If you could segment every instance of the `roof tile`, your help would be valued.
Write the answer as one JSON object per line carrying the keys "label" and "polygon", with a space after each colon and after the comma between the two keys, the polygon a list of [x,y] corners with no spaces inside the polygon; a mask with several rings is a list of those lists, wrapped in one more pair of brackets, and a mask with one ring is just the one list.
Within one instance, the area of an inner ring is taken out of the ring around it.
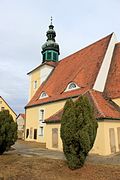
{"label": "roof tile", "polygon": [[[105,119],[103,118],[109,118],[116,119],[116,118],[120,119],[120,108],[119,111],[114,107],[109,101],[104,98],[106,97],[103,97],[103,94],[97,91],[91,90],[89,91],[87,91],[84,95],[88,97],[90,101],[93,105],[95,111],[95,115],[97,119],[101,118]],[[61,110],[60,110],[45,120],[47,123],[52,122],[60,122],[62,116],[63,110],[62,108]]]}

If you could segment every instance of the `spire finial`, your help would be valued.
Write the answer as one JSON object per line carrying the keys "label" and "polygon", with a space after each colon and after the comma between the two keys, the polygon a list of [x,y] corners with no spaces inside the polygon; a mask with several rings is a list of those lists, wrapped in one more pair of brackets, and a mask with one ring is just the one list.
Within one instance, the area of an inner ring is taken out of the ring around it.
{"label": "spire finial", "polygon": [[51,24],[52,26],[53,17],[51,15]]}

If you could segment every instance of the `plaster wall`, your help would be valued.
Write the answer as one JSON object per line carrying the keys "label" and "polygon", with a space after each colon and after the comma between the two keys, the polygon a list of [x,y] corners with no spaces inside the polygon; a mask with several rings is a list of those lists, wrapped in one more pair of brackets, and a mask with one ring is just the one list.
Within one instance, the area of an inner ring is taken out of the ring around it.
{"label": "plaster wall", "polygon": [[52,71],[53,69],[53,67],[46,65],[45,65],[40,68],[41,84],[42,83],[43,83],[47,78]]}
{"label": "plaster wall", "polygon": [[[61,124],[60,123],[58,124],[47,124],[46,127],[46,148],[56,150],[63,151],[62,141],[60,137],[60,130]],[[52,129],[53,129],[56,128],[58,129],[58,148],[53,148],[52,145]]]}
{"label": "plaster wall", "polygon": [[17,116],[14,112],[2,98],[0,96],[0,112],[2,107],[3,108],[6,110],[10,110],[9,111],[12,116],[14,121],[16,121],[16,118]]}
{"label": "plaster wall", "polygon": [[44,118],[46,119],[57,112],[58,111],[62,108],[63,108],[66,101],[65,100],[61,101],[52,103],[49,103],[44,105],[28,108],[26,110],[26,129],[28,129],[32,128],[34,129],[32,130],[37,129],[37,131],[40,126],[43,127],[43,136],[38,136],[37,134],[37,138],[35,141],[32,135],[32,138],[25,138],[25,140],[29,141],[33,141],[44,142],[45,144],[46,140],[46,137],[48,140],[48,137],[46,133],[46,123],[43,123],[42,126],[39,122],[39,114],[40,110],[42,110],[43,109],[45,113]]}
{"label": "plaster wall", "polygon": [[[120,120],[105,120],[103,121],[98,121],[98,127],[96,139],[93,147],[90,152],[91,153],[102,155],[109,155],[111,154],[110,141],[109,132],[109,128],[114,128],[115,134],[115,140],[116,152],[119,152],[117,128],[120,127]],[[57,112],[58,111],[62,108],[63,108],[66,101],[64,100],[62,101],[55,102],[53,103],[49,103],[44,105],[33,107],[26,109],[26,129],[30,129],[32,127],[34,131],[34,129],[38,129],[40,125],[39,122],[39,111],[42,109],[44,109],[45,113],[45,119],[46,119]],[[46,143],[46,147],[49,149],[53,149],[57,150],[62,151],[62,142],[60,136],[60,123],[56,123],[47,124],[43,123],[44,132],[42,137],[38,135],[36,140],[34,140],[33,135],[32,138],[29,138],[29,137],[25,140],[30,141],[38,141],[36,142]],[[52,145],[52,130],[53,128],[57,128],[58,130],[58,148],[53,148]]]}
{"label": "plaster wall", "polygon": [[[118,141],[117,128],[120,127],[120,121],[116,120],[118,121],[112,120],[108,120],[110,121],[104,121],[98,122],[98,127],[96,139],[94,143],[93,147],[89,153],[102,155],[104,156],[109,155],[111,154],[110,141],[109,132],[109,128],[114,128],[115,134],[115,140],[116,152],[119,152],[120,150],[119,151]],[[62,151],[63,147],[62,149],[62,142],[60,136],[60,123],[58,124],[47,124],[46,127],[46,137],[47,135],[46,142],[46,147],[49,149],[53,149],[57,150]],[[52,129],[54,128],[58,128],[58,148],[53,148],[52,145]]]}
{"label": "plaster wall", "polygon": [[[40,83],[40,68],[39,68],[35,70],[29,75],[29,101],[31,99],[40,85],[41,81]],[[34,82],[37,81],[37,86],[35,90],[34,86]]]}
{"label": "plaster wall", "polygon": [[[31,99],[37,90],[43,82],[47,79],[49,75],[52,71],[54,68],[50,66],[46,65],[44,65],[36,69],[29,74],[29,100]],[[34,84],[36,80],[37,82],[37,87],[35,88]]]}
{"label": "plaster wall", "polygon": [[18,127],[18,131],[21,130],[25,129],[24,128],[24,119],[20,116],[16,119]]}
{"label": "plaster wall", "polygon": [[105,139],[105,143],[106,155],[112,154],[111,153],[110,144],[109,129],[110,128],[114,128],[115,134],[115,140],[116,152],[119,152],[120,151],[119,148],[118,143],[118,139],[117,128],[120,128],[120,120],[107,120],[109,121],[105,121],[104,124],[104,128],[105,136],[104,134]]}

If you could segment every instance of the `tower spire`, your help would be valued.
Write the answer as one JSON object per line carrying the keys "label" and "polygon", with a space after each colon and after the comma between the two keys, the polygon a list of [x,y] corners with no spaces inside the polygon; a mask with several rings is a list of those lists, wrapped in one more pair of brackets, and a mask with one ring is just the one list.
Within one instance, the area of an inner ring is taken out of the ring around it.
{"label": "tower spire", "polygon": [[58,57],[60,53],[59,52],[59,46],[55,41],[56,33],[54,29],[53,22],[53,20],[52,15],[50,21],[49,29],[46,34],[47,38],[47,41],[43,44],[42,48],[43,60],[42,62],[44,63],[46,61],[56,61],[54,62],[58,61]]}

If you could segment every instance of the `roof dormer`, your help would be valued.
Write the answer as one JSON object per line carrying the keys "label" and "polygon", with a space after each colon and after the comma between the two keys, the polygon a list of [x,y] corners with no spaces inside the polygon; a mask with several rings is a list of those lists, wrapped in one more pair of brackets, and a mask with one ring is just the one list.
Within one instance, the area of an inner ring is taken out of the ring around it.
{"label": "roof dormer", "polygon": [[80,88],[75,82],[71,82],[67,85],[67,89],[66,87],[65,92],[68,91],[74,90]]}
{"label": "roof dormer", "polygon": [[47,98],[48,97],[47,93],[43,91],[40,96],[40,99]]}

